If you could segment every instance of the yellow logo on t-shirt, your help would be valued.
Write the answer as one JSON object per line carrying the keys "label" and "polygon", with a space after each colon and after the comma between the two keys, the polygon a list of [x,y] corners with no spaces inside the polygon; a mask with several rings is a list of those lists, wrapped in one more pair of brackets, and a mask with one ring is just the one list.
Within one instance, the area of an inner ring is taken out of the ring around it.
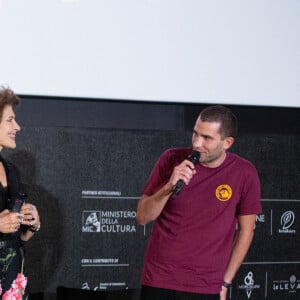
{"label": "yellow logo on t-shirt", "polygon": [[221,201],[228,201],[232,196],[232,190],[230,186],[226,184],[222,184],[217,187],[216,190],[215,194],[217,199]]}

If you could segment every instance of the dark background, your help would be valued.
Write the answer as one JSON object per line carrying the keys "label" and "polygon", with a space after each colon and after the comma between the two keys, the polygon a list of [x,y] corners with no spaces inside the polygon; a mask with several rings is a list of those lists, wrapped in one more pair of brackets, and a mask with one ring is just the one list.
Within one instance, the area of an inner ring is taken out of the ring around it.
{"label": "dark background", "polygon": [[[138,226],[133,219],[118,219],[119,222],[129,224],[135,228],[135,232],[83,232],[82,228],[87,212],[127,211],[134,212],[142,189],[157,158],[167,147],[190,146],[193,125],[201,109],[211,104],[168,104],[131,101],[119,101],[21,96],[22,102],[16,113],[17,120],[23,128],[17,137],[17,150],[3,150],[3,155],[19,167],[29,200],[38,206],[42,224],[40,232],[26,244],[26,267],[31,294],[43,293],[45,299],[55,299],[56,287],[61,286],[80,289],[88,286],[89,290],[138,289],[144,253],[151,226]],[[295,108],[239,106],[229,106],[239,118],[239,135],[231,151],[241,155],[255,164],[259,172],[262,186],[263,213],[258,219],[255,239],[243,265],[235,279],[230,295],[232,300],[255,299],[298,299],[300,292],[300,273],[299,268],[300,238],[300,193],[299,182],[300,165],[299,161],[300,151],[299,129],[300,109]],[[293,232],[279,233],[281,215],[287,211],[292,211],[296,218],[291,228]],[[89,266],[82,266],[82,258],[115,258],[118,263]],[[113,197],[83,198],[82,191],[118,191],[121,195]],[[247,278],[252,278],[252,285],[244,285]]]}

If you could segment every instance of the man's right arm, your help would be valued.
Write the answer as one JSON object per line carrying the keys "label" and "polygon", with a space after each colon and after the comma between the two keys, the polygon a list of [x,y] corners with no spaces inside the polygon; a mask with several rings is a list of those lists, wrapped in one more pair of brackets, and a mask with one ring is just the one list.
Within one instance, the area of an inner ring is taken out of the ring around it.
{"label": "man's right arm", "polygon": [[145,225],[150,222],[155,220],[160,214],[172,193],[172,189],[168,188],[166,184],[156,193],[150,196],[142,195],[138,203],[137,209],[137,213],[136,217],[138,224],[143,225]]}
{"label": "man's right arm", "polygon": [[176,184],[179,180],[183,180],[185,184],[188,184],[191,179],[196,172],[194,169],[194,164],[190,161],[184,160],[181,164],[175,167],[170,178],[168,182],[164,185],[154,194],[150,196],[144,195],[140,198],[137,207],[137,214],[136,219],[139,225],[144,225],[155,220],[159,216],[171,195]]}

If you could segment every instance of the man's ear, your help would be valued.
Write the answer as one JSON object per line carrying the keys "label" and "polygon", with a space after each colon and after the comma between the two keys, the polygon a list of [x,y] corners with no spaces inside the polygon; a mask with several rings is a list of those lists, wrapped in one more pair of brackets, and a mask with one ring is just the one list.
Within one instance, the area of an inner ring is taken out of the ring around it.
{"label": "man's ear", "polygon": [[224,141],[224,145],[226,151],[228,149],[233,145],[234,141],[234,137],[226,137]]}

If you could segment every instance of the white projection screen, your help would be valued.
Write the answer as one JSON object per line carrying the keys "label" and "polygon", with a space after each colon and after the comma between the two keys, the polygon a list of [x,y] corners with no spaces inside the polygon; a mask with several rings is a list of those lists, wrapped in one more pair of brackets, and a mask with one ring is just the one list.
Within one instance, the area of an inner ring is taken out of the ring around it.
{"label": "white projection screen", "polygon": [[122,100],[162,101],[192,103],[218,103],[248,105],[269,106],[300,107],[300,16],[300,0],[226,0],[69,0],[0,0],[0,85],[8,85],[20,95],[54,96]]}

